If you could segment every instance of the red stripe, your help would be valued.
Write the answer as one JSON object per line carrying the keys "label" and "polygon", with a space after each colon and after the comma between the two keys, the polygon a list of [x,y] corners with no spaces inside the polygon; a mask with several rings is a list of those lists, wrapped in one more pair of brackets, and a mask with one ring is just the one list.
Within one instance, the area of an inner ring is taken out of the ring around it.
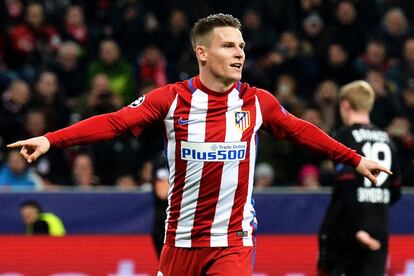
{"label": "red stripe", "polygon": [[166,236],[166,243],[172,246],[175,246],[175,241],[176,231],[180,214],[180,210],[186,173],[187,161],[181,159],[180,150],[181,152],[181,145],[179,141],[188,140],[188,124],[180,125],[177,121],[180,117],[184,120],[188,120],[191,106],[191,100],[192,96],[190,92],[185,91],[184,93],[180,93],[177,99],[177,105],[174,114],[174,125],[176,145],[175,150],[175,170],[174,185],[171,198],[168,224]]}
{"label": "red stripe", "polygon": [[334,179],[338,182],[343,181],[354,180],[358,177],[353,173],[345,173],[347,174],[343,174],[335,178],[337,179]]}
{"label": "red stripe", "polygon": [[[209,246],[210,244],[211,227],[214,220],[215,212],[219,196],[221,183],[221,177],[223,169],[223,162],[205,162],[203,167],[202,176],[200,183],[199,198],[198,197],[193,227],[191,235],[192,243],[193,246]],[[226,124],[226,115],[223,109],[227,111],[227,97],[216,97],[208,95],[208,108],[205,134],[206,133],[205,142],[225,142]]]}
{"label": "red stripe", "polygon": [[250,141],[253,134],[254,129],[254,125],[256,118],[255,99],[253,93],[244,94],[242,111],[250,111],[250,126],[244,131],[242,137],[242,141],[247,141],[247,146],[246,159],[240,162],[239,169],[238,181],[238,185],[236,190],[228,231],[228,246],[243,246],[242,237],[237,237],[236,232],[243,230],[242,226],[244,206],[245,205],[248,193],[248,183],[250,171],[249,169],[250,161]]}

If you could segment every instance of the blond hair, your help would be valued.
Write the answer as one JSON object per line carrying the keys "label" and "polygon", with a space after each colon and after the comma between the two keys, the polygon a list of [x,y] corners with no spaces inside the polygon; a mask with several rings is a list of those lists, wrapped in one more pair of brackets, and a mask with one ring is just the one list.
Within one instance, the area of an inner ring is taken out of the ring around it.
{"label": "blond hair", "polygon": [[350,83],[344,86],[340,89],[339,98],[340,101],[346,100],[350,103],[351,108],[357,111],[365,111],[370,112],[373,107],[375,99],[375,94],[373,89],[369,83],[365,81],[361,80],[357,80]]}

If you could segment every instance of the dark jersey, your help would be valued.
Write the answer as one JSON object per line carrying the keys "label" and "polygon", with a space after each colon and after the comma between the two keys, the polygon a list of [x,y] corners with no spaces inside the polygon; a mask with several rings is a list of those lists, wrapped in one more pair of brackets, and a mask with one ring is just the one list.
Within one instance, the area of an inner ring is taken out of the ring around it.
{"label": "dark jersey", "polygon": [[389,222],[389,206],[399,199],[401,194],[400,190],[399,169],[396,160],[396,153],[387,133],[371,125],[364,125],[356,124],[351,127],[339,129],[334,135],[337,140],[354,149],[360,154],[372,160],[393,171],[393,175],[390,176],[384,173],[380,173],[377,178],[377,185],[372,184],[368,179],[356,173],[352,167],[341,164],[336,164],[335,169],[336,169],[335,180],[333,187],[332,198],[322,225],[321,232],[321,238],[326,238],[328,243],[335,244],[341,243],[341,247],[355,246],[356,242],[355,237],[355,233],[360,230],[366,231],[374,238],[380,240],[381,244],[387,245]]}

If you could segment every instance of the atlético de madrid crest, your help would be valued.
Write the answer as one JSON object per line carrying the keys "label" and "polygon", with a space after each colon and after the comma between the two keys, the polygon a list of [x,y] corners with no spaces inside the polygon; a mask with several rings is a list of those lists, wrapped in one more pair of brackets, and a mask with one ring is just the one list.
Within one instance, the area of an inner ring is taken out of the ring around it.
{"label": "atl\u00e9tico de madrid crest", "polygon": [[242,132],[250,126],[250,115],[249,111],[236,111],[235,113],[234,111],[235,117],[235,124]]}

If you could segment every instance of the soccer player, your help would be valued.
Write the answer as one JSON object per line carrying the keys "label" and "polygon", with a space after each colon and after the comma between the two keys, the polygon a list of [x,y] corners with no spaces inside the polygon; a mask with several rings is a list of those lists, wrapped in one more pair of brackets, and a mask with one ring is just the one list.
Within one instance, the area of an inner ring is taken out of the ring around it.
{"label": "soccer player", "polygon": [[369,180],[355,173],[352,167],[341,164],[336,164],[336,174],[331,201],[319,233],[319,275],[360,275],[381,276],[385,275],[385,267],[388,247],[389,207],[400,198],[400,182],[395,153],[387,133],[370,124],[369,114],[373,107],[375,95],[371,86],[366,81],[354,81],[344,86],[340,92],[339,101],[340,113],[345,126],[337,131],[335,137],[343,143],[355,149],[362,155],[376,161],[394,172],[392,176],[382,173],[377,177],[377,186],[373,185]]}
{"label": "soccer player", "polygon": [[192,28],[190,38],[199,64],[199,75],[188,80],[156,89],[116,112],[90,118],[63,129],[38,137],[14,143],[8,147],[22,147],[21,152],[29,163],[48,151],[50,146],[65,147],[111,139],[128,131],[136,136],[147,126],[157,121],[163,121],[166,129],[166,150],[169,168],[169,187],[165,244],[160,257],[159,275],[252,275],[255,224],[252,194],[257,133],[260,127],[265,129],[278,139],[285,138],[320,152],[334,160],[351,166],[374,182],[379,171],[392,172],[375,162],[364,158],[354,151],[337,142],[313,125],[295,117],[283,108],[272,94],[240,81],[245,57],[244,51],[245,43],[243,39],[239,20],[230,15],[216,14],[198,20]]}

